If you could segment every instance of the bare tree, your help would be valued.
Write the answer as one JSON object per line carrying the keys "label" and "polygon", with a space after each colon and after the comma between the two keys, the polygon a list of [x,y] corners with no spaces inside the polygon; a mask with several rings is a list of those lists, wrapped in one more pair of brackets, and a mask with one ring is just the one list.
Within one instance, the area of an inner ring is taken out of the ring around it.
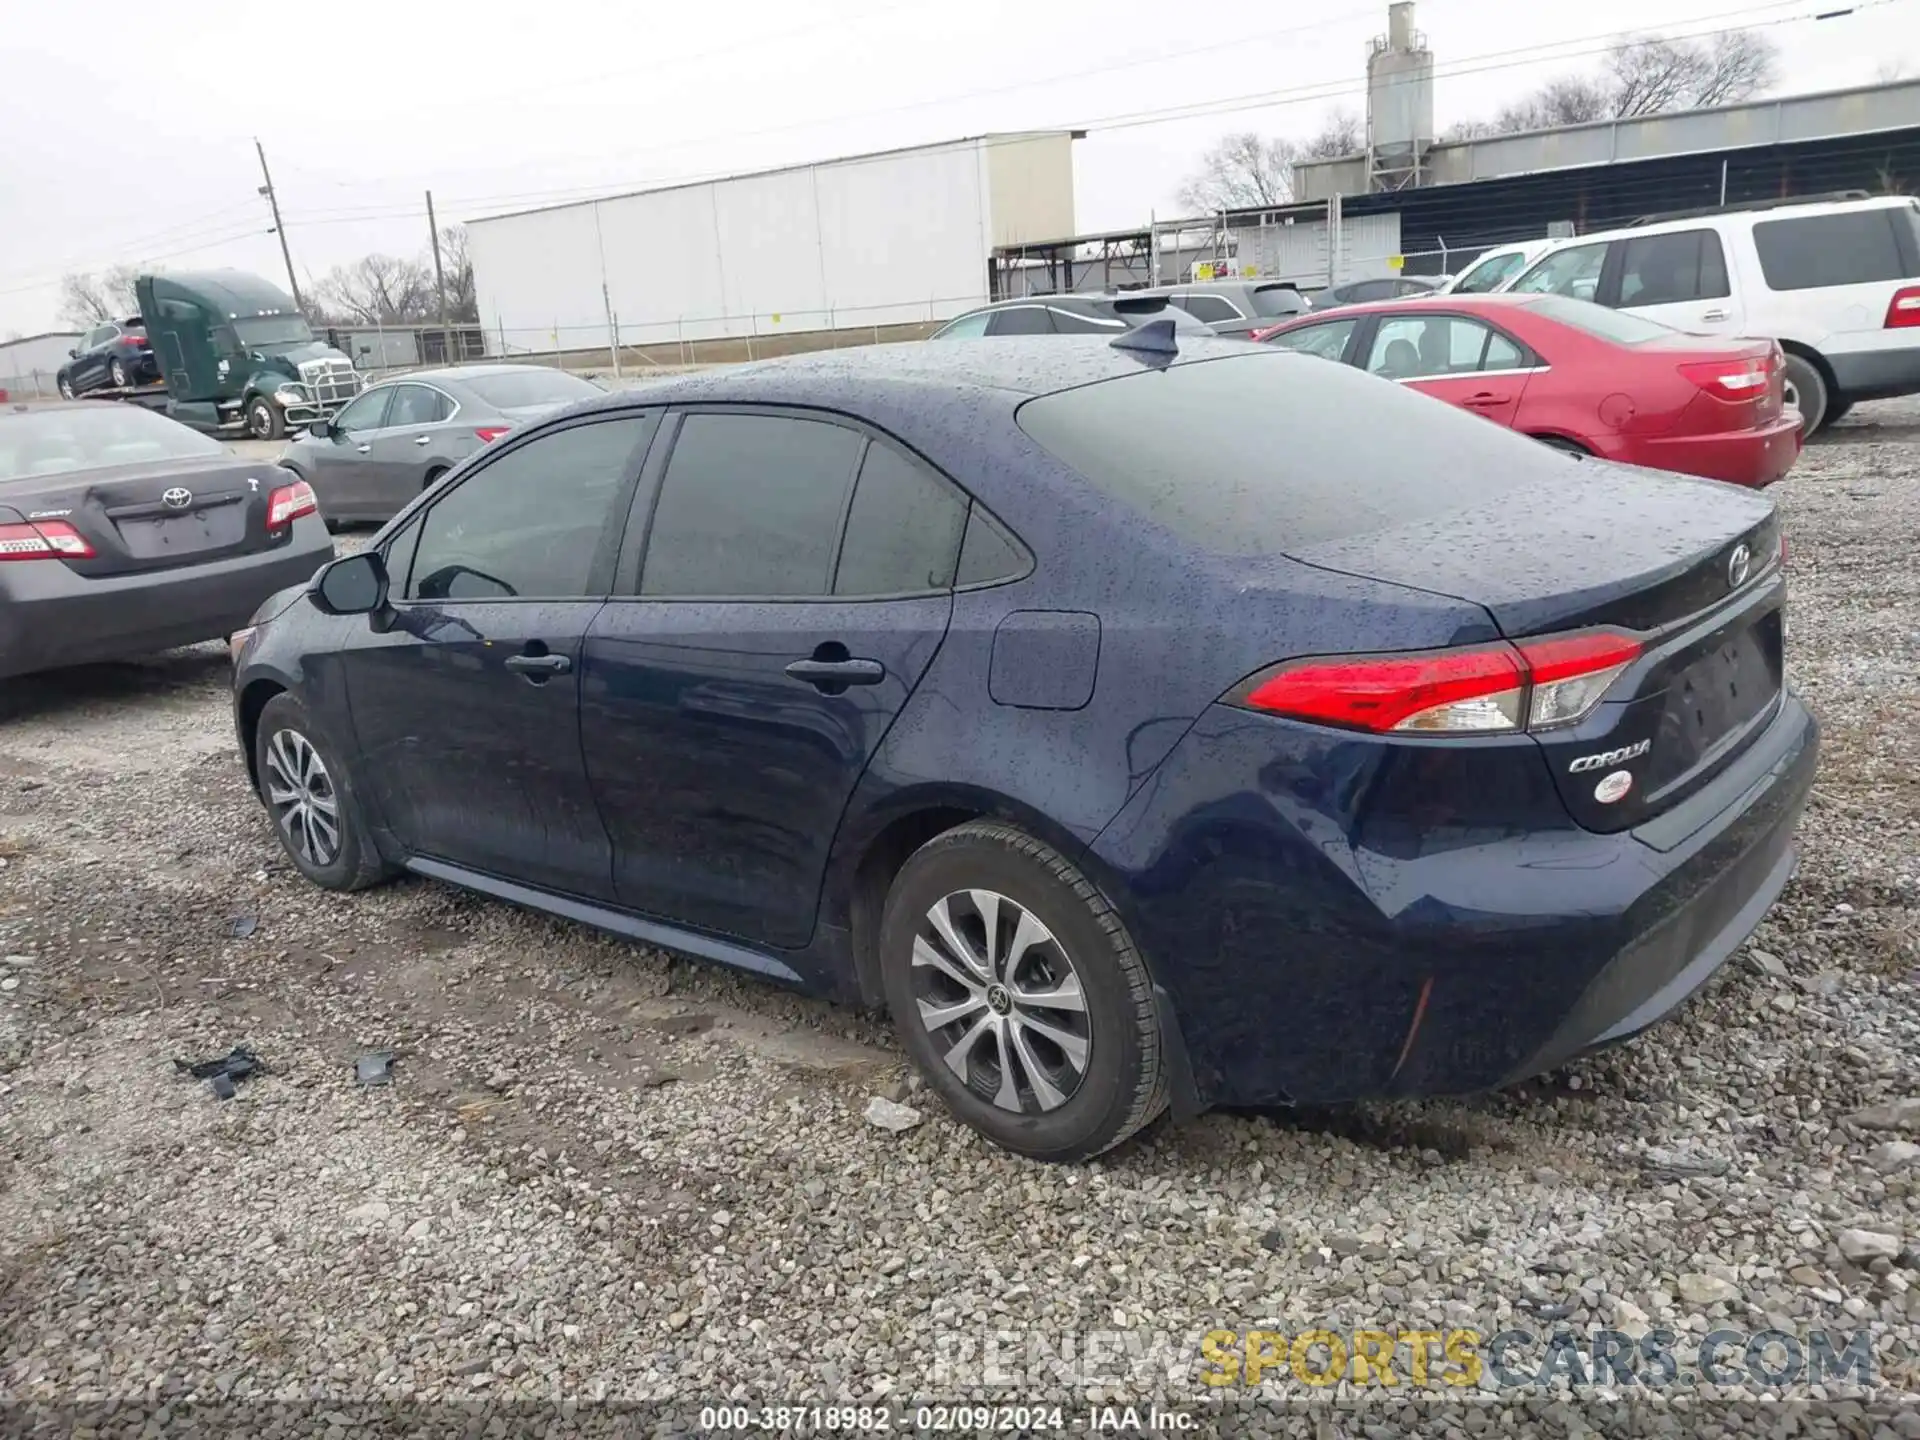
{"label": "bare tree", "polygon": [[59,294],[59,317],[64,323],[83,329],[135,314],[138,308],[134,282],[139,271],[135,266],[115,266],[97,277],[92,272],[74,272],[62,277]]}
{"label": "bare tree", "polygon": [[343,325],[400,325],[425,323],[437,318],[437,301],[430,262],[373,253],[347,265],[333,268],[313,287],[312,306],[321,321]]}
{"label": "bare tree", "polygon": [[1612,97],[1603,82],[1585,77],[1567,76],[1549,82],[1528,97],[1503,107],[1496,115],[1491,125],[1492,133],[1510,133],[1586,123],[1611,117]]}
{"label": "bare tree", "polygon": [[1298,145],[1295,150],[1296,159],[1305,160],[1343,157],[1360,153],[1366,149],[1365,128],[1360,117],[1351,111],[1335,110],[1320,130]]}
{"label": "bare tree", "polygon": [[1287,140],[1267,139],[1254,132],[1242,132],[1225,136],[1203,155],[1197,172],[1184,183],[1177,195],[1181,204],[1198,213],[1284,204],[1292,199],[1292,167],[1296,150]]}
{"label": "bare tree", "polygon": [[479,319],[473,269],[465,227],[457,226],[442,227],[440,245],[450,319],[457,322],[477,323]]}
{"label": "bare tree", "polygon": [[1716,34],[1706,48],[1706,64],[1699,83],[1687,102],[1692,107],[1706,107],[1738,103],[1770,90],[1778,79],[1778,50],[1771,41],[1754,32],[1735,30]]}

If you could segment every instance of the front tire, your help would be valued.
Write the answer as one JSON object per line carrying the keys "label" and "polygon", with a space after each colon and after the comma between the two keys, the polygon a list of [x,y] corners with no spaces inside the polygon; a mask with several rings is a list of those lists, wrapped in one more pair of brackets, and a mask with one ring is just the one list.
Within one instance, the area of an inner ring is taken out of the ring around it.
{"label": "front tire", "polygon": [[1785,397],[1787,403],[1799,409],[1803,422],[1802,434],[1811,438],[1829,419],[1829,390],[1821,370],[1809,360],[1799,354],[1787,353],[1785,360]]}
{"label": "front tire", "polygon": [[1100,1154],[1130,1137],[1165,1107],[1167,1078],[1161,1032],[1148,969],[1119,917],[1089,878],[1051,846],[1003,822],[974,822],[944,833],[910,856],[890,888],[880,932],[882,978],[893,1021],[920,1073],[958,1118],[1003,1148],[1040,1160],[1073,1163]]}
{"label": "front tire", "polygon": [[63,399],[71,400],[76,397],[70,379],[64,375],[58,375],[56,383],[57,391]]}
{"label": "front tire", "polygon": [[372,841],[341,751],[290,694],[274,696],[261,711],[254,739],[257,783],[282,848],[301,874],[322,888],[338,891],[361,890],[388,878],[391,872]]}
{"label": "front tire", "polygon": [[247,429],[250,437],[259,440],[279,440],[287,434],[285,418],[283,412],[264,397],[256,397],[247,407]]}

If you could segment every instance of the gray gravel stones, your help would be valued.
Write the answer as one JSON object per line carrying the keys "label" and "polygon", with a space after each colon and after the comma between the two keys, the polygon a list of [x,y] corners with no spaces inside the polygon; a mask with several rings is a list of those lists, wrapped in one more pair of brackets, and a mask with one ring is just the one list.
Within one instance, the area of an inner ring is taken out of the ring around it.
{"label": "gray gravel stones", "polygon": [[[1268,1413],[1222,1408],[1216,1428],[1252,1435],[1728,1434],[1909,1434],[1920,1385],[1920,1170],[1901,1146],[1920,1142],[1920,659],[1912,545],[1920,530],[1920,406],[1863,405],[1775,491],[1792,537],[1789,673],[1823,723],[1824,761],[1805,823],[1802,870],[1746,951],[1677,1016],[1641,1039],[1504,1094],[1323,1116],[1217,1114],[1150,1132],[1087,1167],[1044,1168],[989,1149],[918,1092],[919,1124],[891,1133],[865,1118],[903,1061],[883,1023],[420,881],[342,898],[307,888],[281,860],[235,763],[219,649],[5,686],[0,729],[0,976],[21,982],[0,995],[0,1400],[114,1410],[99,1433],[136,1435],[165,1406],[243,1406],[254,1435],[398,1431],[389,1403],[438,1433],[516,1433],[560,1399],[600,1424],[606,1399],[677,1404],[682,1434],[715,1399],[1127,1402],[1189,1408],[1235,1401],[1198,1384],[1198,1338],[1209,1330],[1454,1326],[1672,1331],[1691,1355],[1714,1327],[1861,1330],[1878,1347],[1878,1391],[1841,1386],[1814,1410],[1755,1400],[1640,1396],[1635,1417],[1545,1394],[1368,1395]],[[1042,1355],[1113,1334],[1119,1379],[1011,1380],[979,1359],[1000,1332]],[[225,1103],[172,1077],[171,1056],[224,1053],[238,1043],[273,1067]],[[372,1047],[405,1055],[389,1086],[356,1086],[352,1062]]]}

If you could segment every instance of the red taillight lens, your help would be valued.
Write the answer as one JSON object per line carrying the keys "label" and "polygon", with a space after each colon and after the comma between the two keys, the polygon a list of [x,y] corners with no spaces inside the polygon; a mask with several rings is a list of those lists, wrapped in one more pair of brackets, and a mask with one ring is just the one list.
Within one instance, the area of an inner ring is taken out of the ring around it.
{"label": "red taillight lens", "polygon": [[476,428],[475,433],[482,442],[490,443],[501,436],[507,434],[511,427],[507,426],[484,426]]}
{"label": "red taillight lens", "polygon": [[1228,698],[1234,703],[1299,720],[1377,733],[1462,734],[1548,729],[1575,723],[1591,712],[1617,677],[1641,652],[1640,641],[1618,631],[1602,630],[1519,642],[1412,654],[1291,661],[1258,674]]}
{"label": "red taillight lens", "polygon": [[1743,400],[1755,398],[1767,388],[1772,376],[1772,361],[1770,357],[1765,359],[1739,359],[1724,361],[1691,362],[1678,366],[1680,373],[1701,389],[1723,400]]}
{"label": "red taillight lens", "polygon": [[1909,286],[1898,290],[1891,299],[1885,318],[1883,328],[1897,328],[1920,327],[1920,287]]}
{"label": "red taillight lens", "polygon": [[27,524],[0,524],[0,562],[57,558],[70,559],[94,558],[96,552],[86,538],[65,521],[43,520]]}
{"label": "red taillight lens", "polygon": [[317,511],[317,500],[309,484],[303,480],[276,488],[270,494],[267,527],[271,531],[284,528],[297,518]]}

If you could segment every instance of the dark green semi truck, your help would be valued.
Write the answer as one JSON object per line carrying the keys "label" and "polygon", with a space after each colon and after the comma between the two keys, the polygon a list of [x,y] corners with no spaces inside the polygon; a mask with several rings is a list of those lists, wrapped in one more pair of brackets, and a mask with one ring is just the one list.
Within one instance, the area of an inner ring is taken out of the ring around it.
{"label": "dark green semi truck", "polygon": [[242,271],[216,271],[138,276],[135,292],[162,378],[158,385],[102,393],[160,410],[195,429],[214,435],[277,439],[320,418],[332,416],[365,386],[349,357],[317,339],[290,297],[271,284]]}

